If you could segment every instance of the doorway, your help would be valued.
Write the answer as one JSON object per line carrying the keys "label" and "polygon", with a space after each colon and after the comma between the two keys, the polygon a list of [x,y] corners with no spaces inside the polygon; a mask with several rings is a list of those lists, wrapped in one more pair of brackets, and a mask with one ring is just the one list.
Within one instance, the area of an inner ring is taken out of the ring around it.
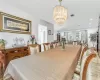
{"label": "doorway", "polygon": [[39,44],[47,43],[47,27],[43,25],[39,25],[38,28],[38,38]]}

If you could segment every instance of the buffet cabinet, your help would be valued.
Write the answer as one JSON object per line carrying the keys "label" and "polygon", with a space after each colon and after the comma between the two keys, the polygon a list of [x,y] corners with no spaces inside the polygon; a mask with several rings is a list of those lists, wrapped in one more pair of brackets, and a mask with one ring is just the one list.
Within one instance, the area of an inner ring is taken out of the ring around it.
{"label": "buffet cabinet", "polygon": [[10,61],[15,59],[19,58],[30,55],[28,48],[29,47],[20,47],[16,48],[6,49],[2,50],[3,54],[5,54],[5,59],[6,61],[5,60],[6,66],[7,66]]}

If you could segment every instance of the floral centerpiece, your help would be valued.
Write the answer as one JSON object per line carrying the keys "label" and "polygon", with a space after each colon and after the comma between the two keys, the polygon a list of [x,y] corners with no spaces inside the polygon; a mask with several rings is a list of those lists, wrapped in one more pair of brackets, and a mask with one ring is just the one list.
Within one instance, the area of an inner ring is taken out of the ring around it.
{"label": "floral centerpiece", "polygon": [[5,47],[6,41],[4,39],[0,39],[0,49],[4,49]]}
{"label": "floral centerpiece", "polygon": [[35,42],[35,35],[31,35],[31,39],[30,39],[33,45]]}
{"label": "floral centerpiece", "polygon": [[65,47],[66,39],[64,38],[63,37],[61,41],[62,44],[62,48],[64,51]]}

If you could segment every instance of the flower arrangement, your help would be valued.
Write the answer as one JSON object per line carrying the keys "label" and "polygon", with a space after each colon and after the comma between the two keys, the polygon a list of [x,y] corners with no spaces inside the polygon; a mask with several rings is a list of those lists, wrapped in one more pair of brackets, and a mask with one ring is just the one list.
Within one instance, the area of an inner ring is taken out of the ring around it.
{"label": "flower arrangement", "polygon": [[0,47],[1,49],[5,48],[6,41],[4,39],[0,39]]}
{"label": "flower arrangement", "polygon": [[32,43],[32,45],[35,41],[35,35],[31,35],[31,39],[30,39]]}

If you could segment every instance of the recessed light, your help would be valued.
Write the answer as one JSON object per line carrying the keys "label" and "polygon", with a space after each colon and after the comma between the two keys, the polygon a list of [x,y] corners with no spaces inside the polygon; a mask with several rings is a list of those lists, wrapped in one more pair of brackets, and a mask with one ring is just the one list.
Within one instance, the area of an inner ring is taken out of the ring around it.
{"label": "recessed light", "polygon": [[91,23],[88,24],[91,25]]}
{"label": "recessed light", "polygon": [[90,20],[92,21],[94,19],[91,18]]}
{"label": "recessed light", "polygon": [[80,24],[77,25],[80,26]]}

